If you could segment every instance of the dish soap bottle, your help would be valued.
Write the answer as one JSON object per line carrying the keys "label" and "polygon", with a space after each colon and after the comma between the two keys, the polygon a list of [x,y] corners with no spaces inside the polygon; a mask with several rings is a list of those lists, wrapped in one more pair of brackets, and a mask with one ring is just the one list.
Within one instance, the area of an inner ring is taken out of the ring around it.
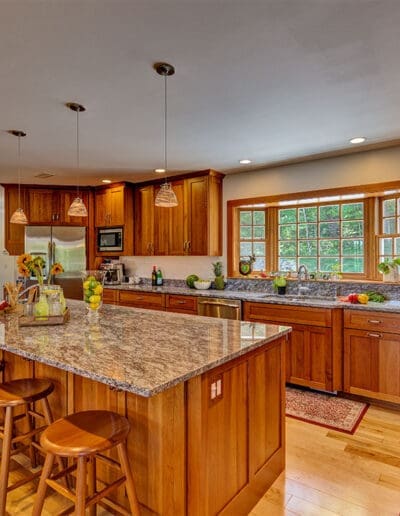
{"label": "dish soap bottle", "polygon": [[152,286],[156,286],[157,284],[157,269],[155,264],[153,267],[153,268],[151,276],[151,282]]}
{"label": "dish soap bottle", "polygon": [[40,320],[45,320],[48,318],[49,314],[49,305],[47,301],[47,297],[46,294],[40,294],[39,300],[34,306],[34,313],[35,319]]}
{"label": "dish soap bottle", "polygon": [[162,286],[163,284],[163,278],[162,273],[160,269],[158,269],[156,273],[156,285],[158,286]]}

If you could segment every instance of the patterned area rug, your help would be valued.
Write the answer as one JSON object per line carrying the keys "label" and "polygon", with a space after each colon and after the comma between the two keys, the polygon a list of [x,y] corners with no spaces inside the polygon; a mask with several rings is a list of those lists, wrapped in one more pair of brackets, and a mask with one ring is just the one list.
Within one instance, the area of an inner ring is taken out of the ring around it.
{"label": "patterned area rug", "polygon": [[337,396],[318,392],[287,387],[286,390],[286,415],[294,418],[343,432],[353,434],[357,428],[367,410],[369,405],[365,403],[337,397]]}

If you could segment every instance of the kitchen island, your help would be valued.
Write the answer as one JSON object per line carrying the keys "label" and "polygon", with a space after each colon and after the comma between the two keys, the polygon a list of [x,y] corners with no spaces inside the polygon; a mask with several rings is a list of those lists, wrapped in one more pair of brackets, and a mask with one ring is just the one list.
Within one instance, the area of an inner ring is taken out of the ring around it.
{"label": "kitchen island", "polygon": [[[91,409],[110,409],[126,415],[131,423],[128,447],[143,514],[183,515],[246,514],[284,468],[285,443],[284,434],[284,346],[290,327],[269,325],[111,306],[103,306],[98,324],[87,324],[83,302],[70,301],[71,319],[66,325],[19,328],[10,320],[0,347],[3,351],[3,376],[5,380],[26,376],[48,377],[56,383],[56,389],[50,400],[56,418],[68,413]],[[107,481],[112,473],[99,468],[99,475]],[[122,491],[118,496],[121,502],[124,496]]]}

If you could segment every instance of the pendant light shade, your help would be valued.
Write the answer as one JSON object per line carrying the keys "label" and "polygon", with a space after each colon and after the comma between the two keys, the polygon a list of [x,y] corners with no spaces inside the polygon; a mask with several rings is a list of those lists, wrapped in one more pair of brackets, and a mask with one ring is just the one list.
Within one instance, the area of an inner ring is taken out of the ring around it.
{"label": "pendant light shade", "polygon": [[18,208],[15,210],[10,219],[10,223],[26,225],[28,222],[27,218],[21,206],[20,197],[20,185],[21,181],[20,174],[21,149],[21,137],[25,137],[26,133],[22,131],[14,130],[10,130],[9,133],[13,135],[18,137],[18,151],[17,155],[18,163]]}
{"label": "pendant light shade", "polygon": [[[153,66],[158,74],[164,77],[164,168],[165,173],[167,170],[167,77],[173,75],[175,71],[174,67],[167,63],[157,63]],[[155,200],[155,205],[159,207],[174,207],[178,205],[178,202],[174,191],[170,183],[165,180],[165,183],[161,185],[160,189],[157,194]]]}
{"label": "pendant light shade", "polygon": [[66,104],[67,107],[76,113],[76,154],[77,176],[77,195],[71,204],[67,212],[68,216],[84,217],[88,217],[87,209],[84,203],[79,194],[79,168],[80,164],[79,157],[80,152],[79,141],[79,113],[83,112],[87,109],[80,104],[71,102]]}

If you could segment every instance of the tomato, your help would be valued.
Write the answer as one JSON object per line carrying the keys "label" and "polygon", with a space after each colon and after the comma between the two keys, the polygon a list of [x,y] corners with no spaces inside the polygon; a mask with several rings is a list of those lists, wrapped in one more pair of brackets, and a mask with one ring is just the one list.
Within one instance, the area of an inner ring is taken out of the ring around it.
{"label": "tomato", "polygon": [[357,304],[359,303],[358,296],[356,293],[353,293],[348,295],[348,301],[353,304]]}

